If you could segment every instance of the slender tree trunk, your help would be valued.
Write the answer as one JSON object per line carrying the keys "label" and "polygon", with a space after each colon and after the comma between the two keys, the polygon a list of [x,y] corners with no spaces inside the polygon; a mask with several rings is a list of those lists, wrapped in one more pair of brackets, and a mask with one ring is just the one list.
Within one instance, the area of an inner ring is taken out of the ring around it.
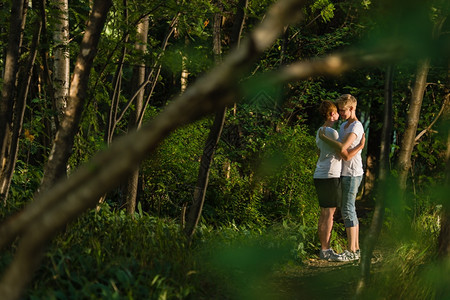
{"label": "slender tree trunk", "polygon": [[[182,222],[186,235],[191,238],[199,221],[204,203],[209,178],[210,168],[214,153],[220,139],[221,133],[223,129],[223,125],[225,120],[226,108],[223,108],[215,114],[214,120],[208,136],[205,145],[201,158],[197,180],[193,195],[193,201],[189,209],[186,221],[184,215],[182,217]],[[215,59],[215,63],[218,64],[221,60],[221,36],[222,12],[214,14],[213,31],[213,51]],[[187,211],[183,206],[183,214]]]}
{"label": "slender tree trunk", "polygon": [[3,193],[7,185],[6,170],[9,157],[11,155],[10,150],[12,135],[13,110],[15,98],[16,85],[18,65],[22,40],[23,29],[25,24],[26,10],[28,1],[22,0],[16,0],[12,2],[11,11],[10,27],[7,52],[5,60],[5,71],[3,79],[2,92],[0,103],[0,192],[0,201],[5,202],[7,197]]}
{"label": "slender tree trunk", "polygon": [[7,160],[6,166],[2,175],[3,182],[2,183],[0,193],[3,197],[6,204],[12,177],[17,160],[19,139],[22,129],[27,97],[30,86],[31,79],[34,65],[37,53],[41,30],[41,19],[37,17],[35,24],[35,30],[30,49],[28,60],[23,73],[19,91],[18,92],[16,103],[14,109],[14,117],[11,141],[9,147],[10,148],[9,152],[10,154]]}
{"label": "slender tree trunk", "polygon": [[237,6],[236,14],[235,14],[233,22],[233,25],[230,42],[231,40],[231,45],[235,47],[239,47],[240,45],[240,41],[245,20],[246,16],[246,11],[248,4],[248,0],[239,0]]}
{"label": "slender tree trunk", "polygon": [[[160,63],[160,60],[167,46],[169,40],[174,31],[175,25],[177,23],[180,12],[172,19],[172,21],[162,43],[162,51],[159,55],[151,69],[147,78],[144,82],[135,93],[129,100],[125,107],[122,111],[118,117],[118,108],[117,106],[114,112],[114,116],[111,118],[112,122],[108,127],[111,133],[111,138],[116,126],[124,116],[126,112],[142,89],[144,89],[147,85],[151,83],[151,88],[140,115],[138,119],[138,124],[141,125],[146,108],[153,94],[154,89],[156,85],[162,66]],[[116,103],[118,105],[117,100]]]}
{"label": "slender tree trunk", "polygon": [[[382,141],[382,134],[383,128],[378,125],[383,122],[383,117],[385,113],[383,111],[383,105],[381,105],[380,101],[374,100],[372,98],[370,110],[369,138],[367,144],[367,152],[366,167],[364,179],[364,195],[362,198],[372,203],[377,189],[376,187],[377,183],[379,167],[380,149],[380,145]],[[386,97],[384,97],[384,98],[386,102]],[[384,107],[385,110],[385,104]]]}
{"label": "slender tree trunk", "polygon": [[97,52],[97,47],[106,18],[109,9],[112,4],[111,0],[95,0],[92,11],[80,48],[80,53],[77,59],[74,70],[69,95],[68,104],[63,117],[60,128],[58,129],[50,156],[44,170],[44,175],[40,189],[40,192],[45,191],[59,180],[66,177],[66,166],[71,153],[75,135],[78,130],[78,128],[88,88],[88,81],[94,58]]}
{"label": "slender tree trunk", "polygon": [[[180,92],[182,93],[186,90],[188,83],[189,71],[187,68],[187,64],[188,58],[186,54],[186,53],[183,52],[181,53],[182,57],[182,61],[180,81]],[[189,44],[189,40],[187,36],[185,36],[185,45],[188,46]]]}
{"label": "slender tree trunk", "polygon": [[393,72],[393,66],[388,66],[386,72],[384,95],[385,101],[384,110],[384,118],[381,136],[380,158],[379,163],[377,190],[376,204],[370,227],[365,238],[360,267],[361,275],[357,288],[357,296],[361,297],[368,284],[370,277],[370,270],[372,253],[373,251],[381,231],[384,215],[385,203],[384,201],[388,194],[388,188],[387,184],[390,171],[389,164],[389,158],[391,141],[392,125],[392,117],[393,113],[392,108],[392,94]]}
{"label": "slender tree trunk", "polygon": [[[195,231],[195,229],[200,219],[202,210],[204,204],[209,178],[210,168],[214,154],[221,136],[225,120],[226,111],[226,107],[225,107],[217,112],[216,112],[212,127],[206,141],[201,159],[197,181],[193,197],[193,201],[190,207],[186,221],[184,230],[189,239],[191,239]],[[239,5],[234,20],[234,25],[231,40],[238,48],[245,18],[245,12],[248,2],[247,0],[240,0]],[[216,63],[220,61],[221,47],[221,28],[222,14],[216,13],[214,21],[214,41],[213,48],[216,59]]]}
{"label": "slender tree trunk", "polygon": [[[161,45],[162,52],[159,55],[153,66],[148,78],[147,82],[142,85],[144,87],[146,84],[151,82],[151,85],[149,93],[139,116],[138,121],[139,126],[141,126],[144,118],[144,114],[153,94],[156,85],[159,81],[158,79],[161,71],[162,65],[160,59],[164,53],[170,39],[175,31],[176,25],[179,19],[180,13],[177,13],[177,15],[173,17],[165,36]],[[155,68],[157,70],[155,74],[154,72]],[[151,81],[150,80],[153,76],[153,80]]]}
{"label": "slender tree trunk", "polygon": [[[127,53],[127,49],[125,45],[127,44],[129,39],[129,35],[128,31],[124,33],[123,44],[120,57],[117,64],[117,68],[112,81],[113,91],[111,98],[111,104],[108,118],[107,119],[107,123],[104,141],[109,145],[112,141],[114,133],[115,124],[117,120],[118,107],[119,103],[121,87],[123,68],[125,57]],[[123,0],[123,8],[124,6],[123,15],[124,21],[128,26],[128,10],[127,8],[128,4],[127,0]]]}
{"label": "slender tree trunk", "polygon": [[69,93],[70,71],[70,59],[68,46],[69,42],[69,7],[68,0],[57,0],[53,2],[55,6],[57,14],[55,31],[53,33],[53,38],[56,46],[54,52],[54,66],[53,81],[55,93],[55,104],[58,114],[57,119],[54,123],[58,124],[59,116],[62,116],[67,105],[67,101]]}
{"label": "slender tree trunk", "polygon": [[401,194],[400,199],[403,198],[403,194],[406,189],[407,179],[411,164],[411,155],[415,144],[415,140],[420,113],[424,92],[425,92],[427,76],[430,64],[430,59],[426,58],[419,62],[416,73],[416,78],[410,102],[407,120],[407,126],[403,135],[399,153],[397,165],[398,175],[399,190]]}
{"label": "slender tree trunk", "polygon": [[[134,110],[130,114],[129,127],[129,131],[131,131],[139,128],[139,117],[143,109],[144,93],[144,89],[140,89],[140,86],[145,82],[145,71],[146,69],[144,64],[140,64],[134,68],[132,79],[133,88],[132,86],[133,93],[138,92],[135,102]],[[132,215],[133,215],[135,211],[139,177],[139,168],[138,165],[133,173],[132,173],[127,182],[127,196],[126,200],[127,206],[127,212]],[[147,38],[149,26],[149,20],[147,15],[138,26],[137,35],[136,50],[144,54],[147,50]]]}
{"label": "slender tree trunk", "polygon": [[[46,109],[56,111],[56,107],[55,92],[53,86],[49,64],[49,55],[47,47],[40,47],[40,53],[42,64],[42,73],[41,75],[43,84],[42,93],[45,97],[40,97],[42,105],[40,110],[44,111]],[[50,117],[43,114],[45,116],[43,120],[44,123],[45,133],[40,135],[42,148],[39,152],[40,154],[36,156],[42,158],[47,157],[53,139],[57,128],[59,128],[59,119],[57,115]],[[39,9],[40,9],[41,27],[42,25],[41,34],[41,44],[48,45],[47,21],[46,6],[46,0],[40,0]]]}

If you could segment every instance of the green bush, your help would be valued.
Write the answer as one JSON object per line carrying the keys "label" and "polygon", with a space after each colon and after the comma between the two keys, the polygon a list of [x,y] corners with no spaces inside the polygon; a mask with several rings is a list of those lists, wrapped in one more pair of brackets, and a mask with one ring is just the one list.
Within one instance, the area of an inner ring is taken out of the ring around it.
{"label": "green bush", "polygon": [[[231,223],[263,226],[286,219],[298,220],[304,225],[315,223],[318,211],[316,196],[312,182],[312,177],[317,157],[314,139],[302,125],[293,127],[278,125],[277,131],[272,130],[272,114],[252,114],[244,108],[241,113],[246,117],[230,115],[228,122],[211,166],[209,181],[203,212],[204,221],[217,226]],[[206,138],[211,125],[211,119],[206,119],[177,130],[161,145],[155,156],[144,163],[142,167],[144,193],[140,199],[145,210],[150,214],[160,216],[179,217],[183,203],[191,203],[198,173],[200,159]],[[242,135],[234,138],[239,141],[232,143],[230,136],[232,130],[243,130]]]}
{"label": "green bush", "polygon": [[189,278],[189,273],[193,265],[191,255],[186,249],[183,236],[180,232],[178,225],[166,220],[161,220],[145,215],[138,215],[133,219],[122,211],[118,212],[111,211],[108,206],[103,206],[98,212],[93,210],[82,217],[54,240],[37,275],[32,287],[28,290],[27,294],[30,299],[161,299],[169,298],[174,299],[184,299],[191,293],[193,286]]}

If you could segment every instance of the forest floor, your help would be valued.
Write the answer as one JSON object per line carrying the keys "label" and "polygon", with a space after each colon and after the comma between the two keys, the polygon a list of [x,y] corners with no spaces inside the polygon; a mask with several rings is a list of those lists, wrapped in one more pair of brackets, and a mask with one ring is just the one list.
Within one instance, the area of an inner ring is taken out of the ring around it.
{"label": "forest floor", "polygon": [[[317,256],[313,256],[303,261],[301,265],[292,264],[286,265],[281,268],[275,273],[271,289],[277,295],[266,295],[268,299],[290,300],[301,299],[350,299],[354,297],[356,291],[356,287],[360,277],[360,262],[331,262],[319,259],[318,252]],[[360,225],[360,236],[363,236],[368,226],[369,212],[374,210],[370,203],[358,202],[357,208],[359,218],[364,220]],[[380,268],[382,261],[382,250],[376,249],[372,255],[372,259],[371,272],[377,272]],[[340,222],[339,217],[340,213],[338,211],[334,222]]]}
{"label": "forest floor", "polygon": [[[360,262],[330,262],[313,257],[306,260],[300,265],[285,265],[274,274],[272,291],[276,291],[276,295],[267,295],[269,299],[289,300],[302,299],[349,299],[353,297],[355,293],[357,284],[360,277]],[[381,252],[378,250],[373,252],[371,271],[376,272],[381,263],[382,257]]]}

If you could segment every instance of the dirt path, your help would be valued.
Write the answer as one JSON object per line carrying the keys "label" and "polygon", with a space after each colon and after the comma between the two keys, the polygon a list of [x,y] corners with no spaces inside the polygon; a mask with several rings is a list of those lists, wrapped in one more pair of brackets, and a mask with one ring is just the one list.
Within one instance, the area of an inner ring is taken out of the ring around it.
{"label": "dirt path", "polygon": [[[287,265],[277,272],[274,279],[275,288],[273,288],[275,295],[268,295],[267,299],[287,300],[306,299],[310,300],[319,299],[351,299],[354,295],[360,272],[359,262],[329,262],[315,258],[311,258],[300,265]],[[378,252],[374,252],[372,263],[372,270],[375,270],[381,261],[381,254]]]}

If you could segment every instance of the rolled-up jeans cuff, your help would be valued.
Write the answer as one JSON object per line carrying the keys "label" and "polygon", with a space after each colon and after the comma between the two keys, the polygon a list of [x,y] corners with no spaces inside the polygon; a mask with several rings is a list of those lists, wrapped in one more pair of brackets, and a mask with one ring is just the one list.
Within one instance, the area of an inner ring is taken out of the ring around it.
{"label": "rolled-up jeans cuff", "polygon": [[359,223],[358,219],[355,220],[357,221],[351,220],[344,220],[344,224],[345,228],[354,227],[358,225]]}

